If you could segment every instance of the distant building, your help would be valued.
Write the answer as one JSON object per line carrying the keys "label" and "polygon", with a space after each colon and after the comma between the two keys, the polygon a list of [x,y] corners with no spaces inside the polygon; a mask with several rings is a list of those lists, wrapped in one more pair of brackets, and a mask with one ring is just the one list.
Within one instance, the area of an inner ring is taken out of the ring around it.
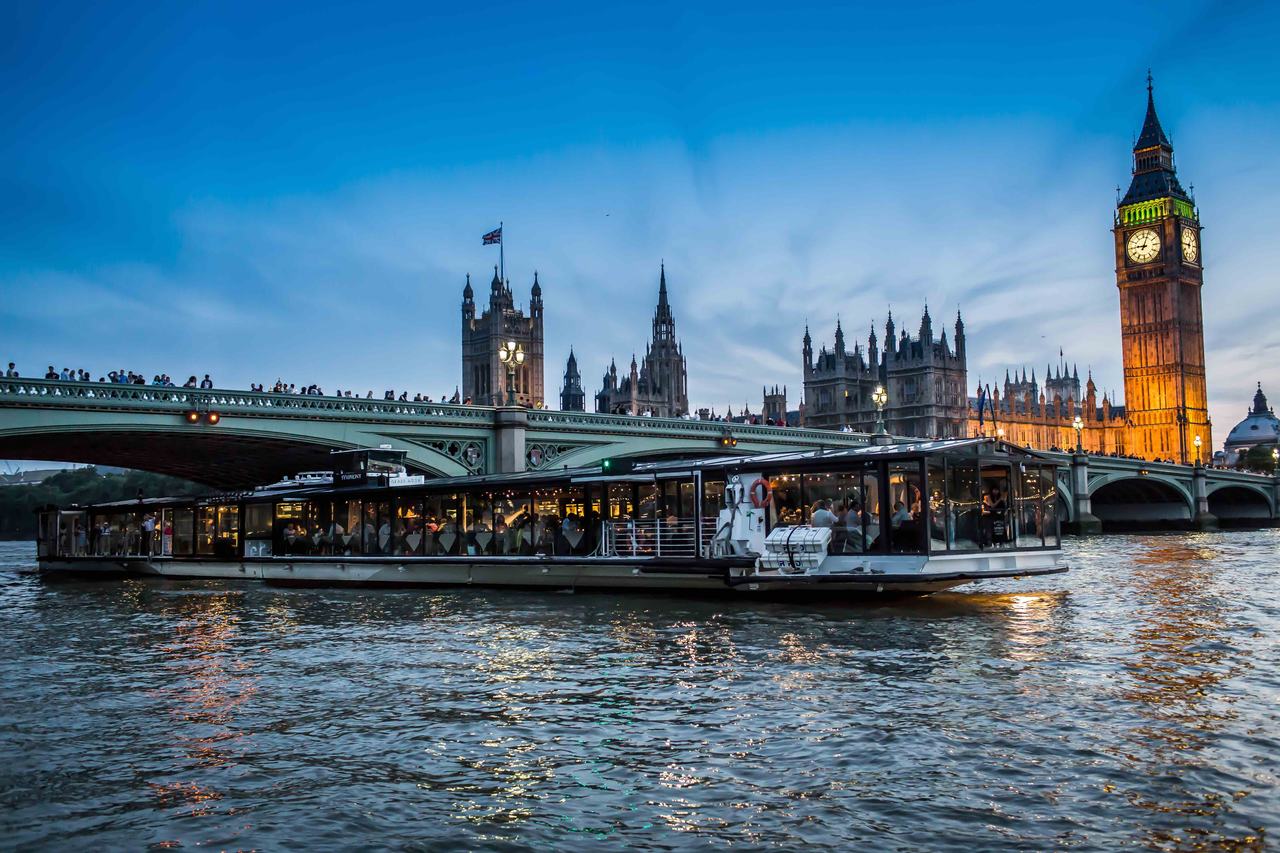
{"label": "distant building", "polygon": [[788,420],[787,399],[786,385],[780,389],[775,385],[772,389],[766,388],[762,389],[763,403],[761,413],[764,421],[778,424],[786,424]]}
{"label": "distant building", "polygon": [[585,412],[585,393],[581,382],[581,378],[575,353],[571,347],[566,366],[560,398],[560,410]]}
{"label": "distant building", "polygon": [[970,435],[1000,436],[1012,443],[1042,449],[1070,449],[1076,447],[1075,417],[1081,417],[1082,428],[1079,439],[1084,449],[1093,453],[1124,453],[1127,428],[1123,406],[1113,404],[1105,393],[1099,403],[1097,388],[1090,374],[1082,390],[1077,366],[1068,367],[1060,352],[1059,365],[1046,367],[1043,387],[1032,370],[1029,379],[1025,368],[1011,377],[1007,370],[1003,384],[981,386],[970,399]]}
{"label": "distant building", "polygon": [[930,314],[924,309],[917,338],[912,338],[905,329],[898,336],[891,311],[885,326],[885,346],[882,353],[873,326],[864,352],[858,343],[848,351],[841,325],[837,320],[833,350],[822,347],[815,357],[808,327],[803,340],[804,399],[802,408],[803,426],[838,430],[847,427],[860,432],[874,432],[877,414],[871,395],[878,386],[884,386],[889,398],[883,414],[888,431],[894,435],[922,437],[962,437],[968,435],[967,385],[964,324],[958,312],[956,321],[954,349],[948,341],[945,329],[935,340]]}
{"label": "distant building", "polygon": [[616,362],[612,361],[603,378],[601,390],[596,394],[596,412],[606,413],[647,414],[659,417],[680,417],[689,412],[686,361],[674,330],[675,321],[669,303],[664,264],[660,270],[658,302],[652,323],[652,338],[640,363],[632,356],[629,374],[619,380]]}
{"label": "distant building", "polygon": [[462,315],[462,396],[479,405],[505,405],[509,370],[498,357],[497,351],[506,341],[513,341],[522,347],[526,357],[524,364],[516,369],[514,386],[517,406],[541,407],[544,402],[544,378],[543,309],[542,290],[535,271],[528,316],[516,308],[509,281],[503,283],[495,266],[488,305],[478,317],[469,274],[463,292]]}
{"label": "distant building", "polygon": [[1276,447],[1280,442],[1280,420],[1276,416],[1274,410],[1268,406],[1268,402],[1259,382],[1253,401],[1253,404],[1246,417],[1231,430],[1224,444],[1227,464],[1233,464],[1255,447]]}

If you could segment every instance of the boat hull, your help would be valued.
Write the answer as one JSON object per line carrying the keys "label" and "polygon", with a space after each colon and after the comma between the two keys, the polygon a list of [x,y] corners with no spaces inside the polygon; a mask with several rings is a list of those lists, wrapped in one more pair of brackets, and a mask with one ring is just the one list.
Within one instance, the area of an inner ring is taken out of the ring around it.
{"label": "boat hull", "polygon": [[670,561],[595,557],[578,559],[525,557],[419,559],[318,557],[229,560],[198,560],[163,558],[70,558],[41,560],[40,573],[47,577],[103,578],[138,577],[247,580],[285,586],[503,587],[615,591],[638,590],[804,597],[837,595],[928,594],[987,579],[1059,573],[1067,568],[1046,553],[1032,559],[1006,560],[996,567],[986,564],[942,565],[930,572],[931,560],[904,573],[871,567],[862,572],[798,575],[755,573],[751,559]]}

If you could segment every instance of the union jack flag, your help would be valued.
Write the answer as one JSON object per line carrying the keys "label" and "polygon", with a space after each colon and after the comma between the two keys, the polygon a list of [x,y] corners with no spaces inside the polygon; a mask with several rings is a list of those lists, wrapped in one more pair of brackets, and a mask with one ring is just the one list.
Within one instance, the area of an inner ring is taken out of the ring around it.
{"label": "union jack flag", "polygon": [[502,226],[487,233],[482,236],[482,245],[501,244],[502,240]]}

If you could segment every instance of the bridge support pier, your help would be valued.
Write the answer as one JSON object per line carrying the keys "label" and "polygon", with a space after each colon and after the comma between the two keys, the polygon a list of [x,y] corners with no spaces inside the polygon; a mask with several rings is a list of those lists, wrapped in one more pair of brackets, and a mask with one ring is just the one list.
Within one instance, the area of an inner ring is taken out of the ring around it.
{"label": "bridge support pier", "polygon": [[526,432],[528,425],[528,410],[517,407],[503,407],[495,410],[495,443],[494,448],[496,473],[522,473],[526,467]]}
{"label": "bridge support pier", "polygon": [[1193,469],[1192,483],[1195,506],[1195,514],[1193,520],[1193,526],[1199,530],[1218,530],[1218,518],[1209,512],[1207,493],[1207,479],[1205,467],[1197,462]]}
{"label": "bridge support pier", "polygon": [[1096,535],[1102,532],[1102,522],[1092,513],[1091,500],[1088,485],[1089,467],[1088,454],[1081,452],[1072,453],[1071,470],[1071,479],[1074,520],[1065,526],[1069,532],[1084,535]]}

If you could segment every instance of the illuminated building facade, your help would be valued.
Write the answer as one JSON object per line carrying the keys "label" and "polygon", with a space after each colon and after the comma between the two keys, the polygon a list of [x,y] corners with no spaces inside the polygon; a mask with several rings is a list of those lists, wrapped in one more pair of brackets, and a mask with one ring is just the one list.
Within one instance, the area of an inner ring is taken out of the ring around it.
{"label": "illuminated building facade", "polygon": [[516,369],[514,381],[516,403],[521,406],[542,407],[544,400],[544,380],[543,309],[542,290],[535,271],[528,315],[516,308],[510,284],[502,281],[495,266],[488,307],[478,316],[469,274],[463,291],[462,314],[462,396],[478,405],[505,405],[509,369],[498,358],[498,350],[505,342],[514,341],[524,350],[525,362]]}

